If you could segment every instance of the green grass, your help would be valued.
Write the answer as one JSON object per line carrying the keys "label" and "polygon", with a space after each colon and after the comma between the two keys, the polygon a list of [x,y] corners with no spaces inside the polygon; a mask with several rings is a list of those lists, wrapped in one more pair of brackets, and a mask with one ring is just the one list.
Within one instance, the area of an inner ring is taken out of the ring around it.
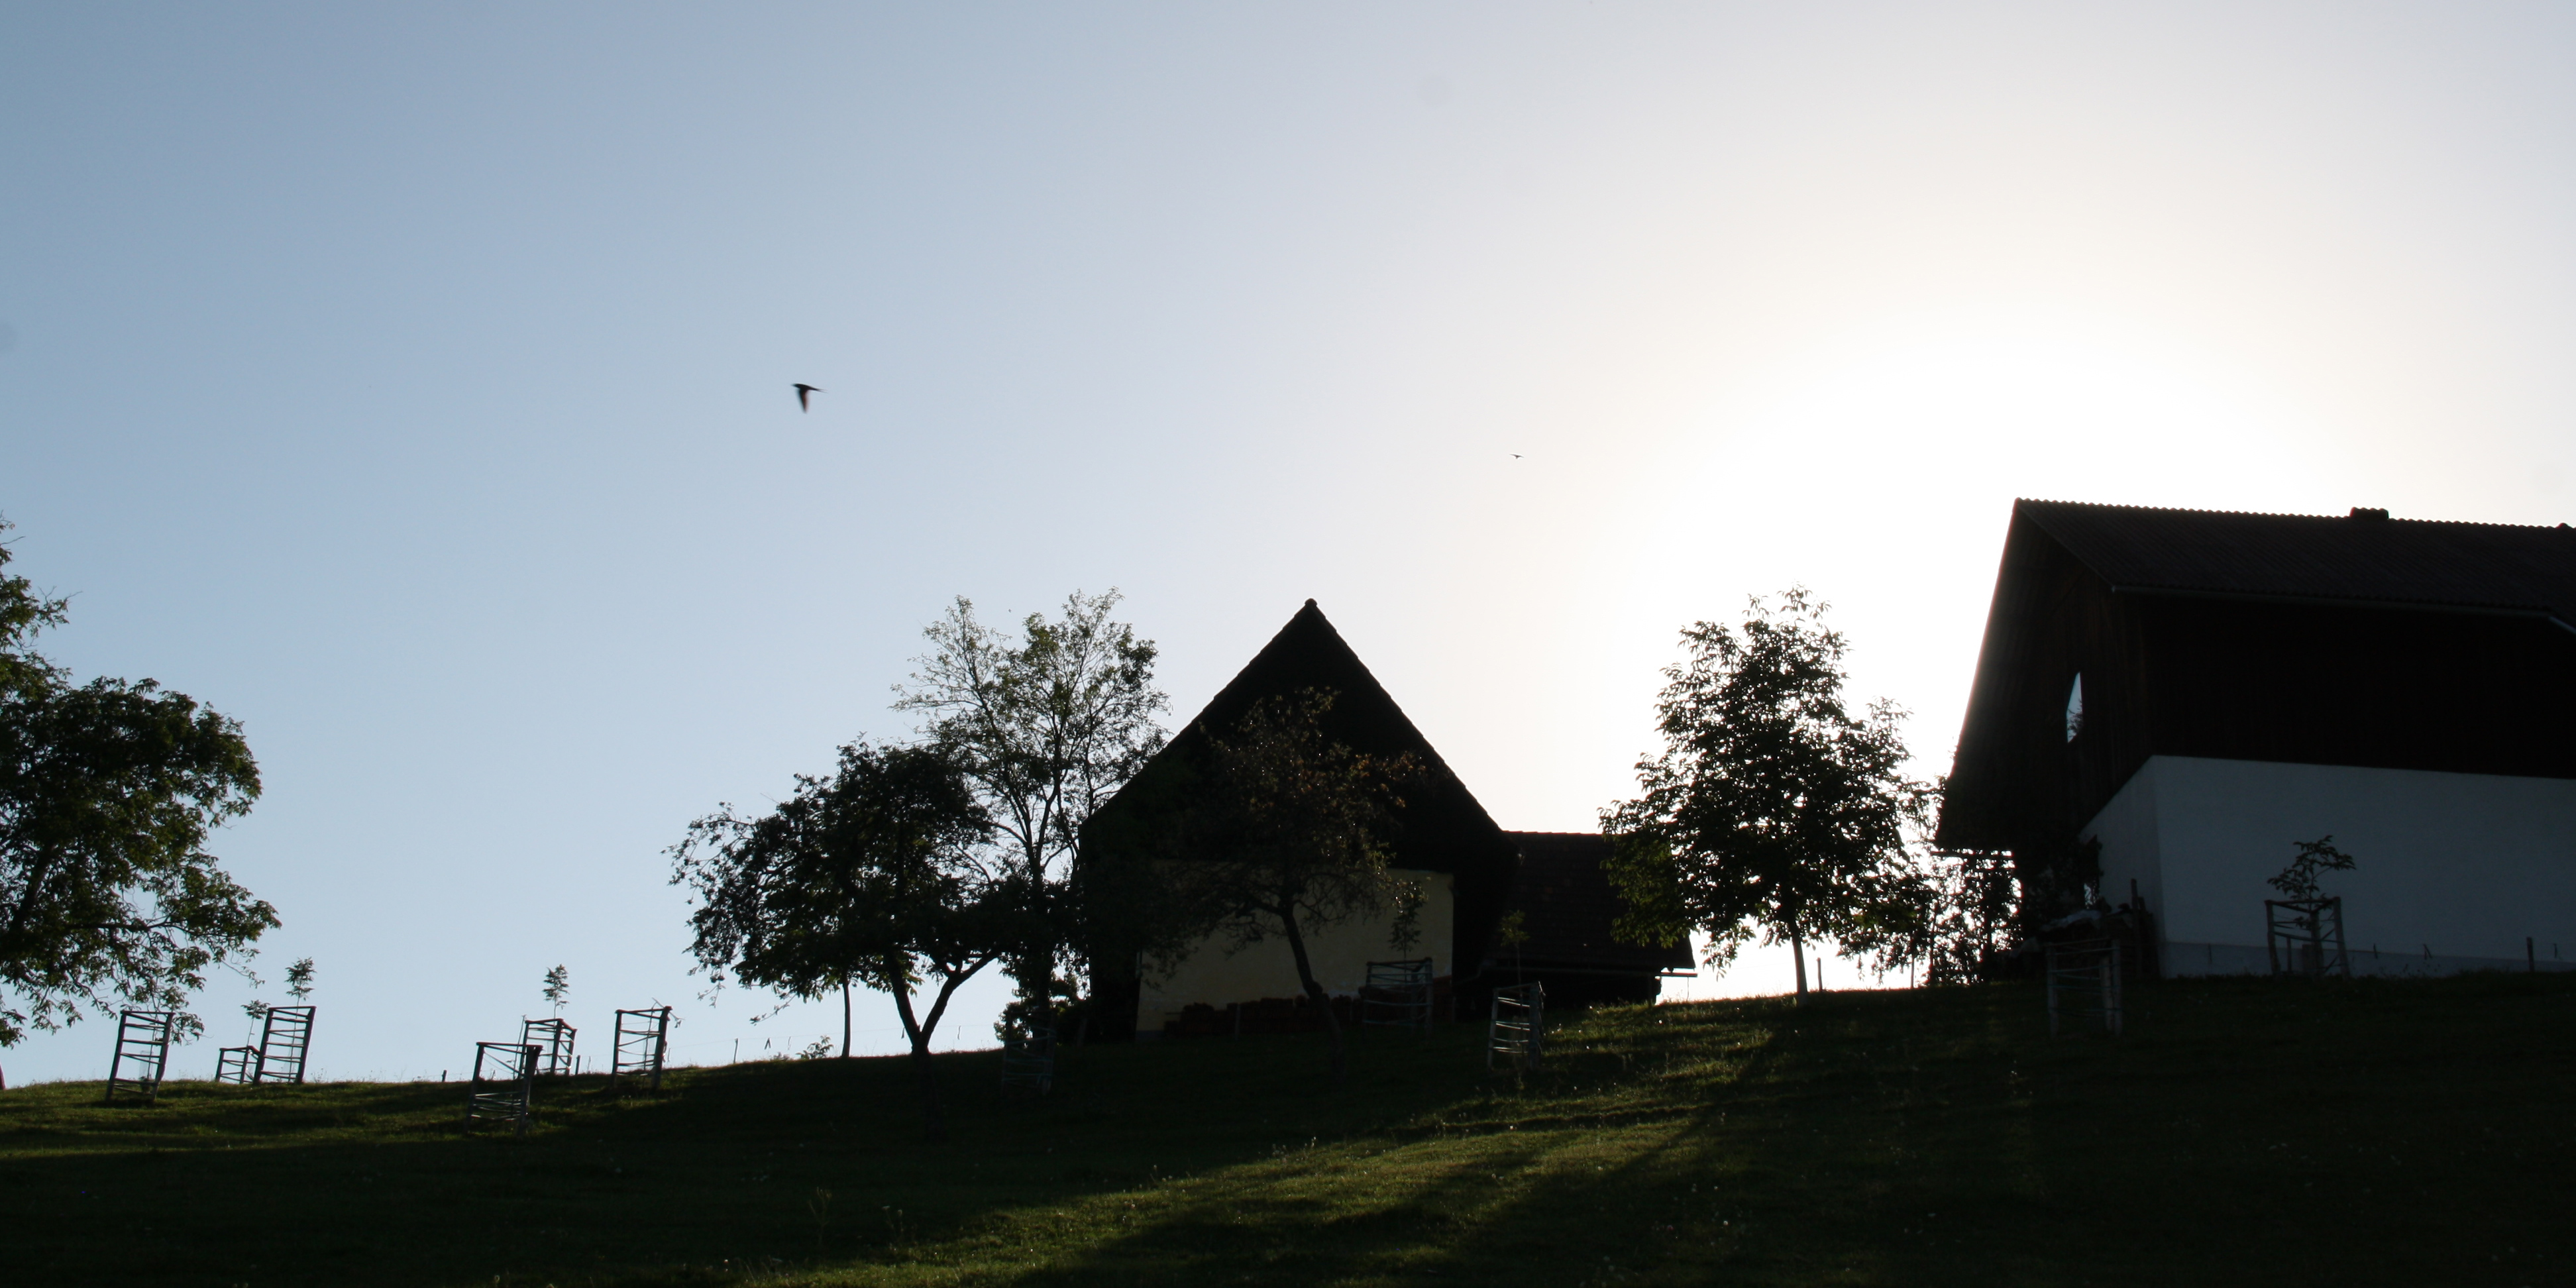
{"label": "green grass", "polygon": [[1559,1030],[1546,1072],[1519,1082],[1482,1073],[1470,1025],[1419,1039],[1371,1032],[1346,1090],[1319,1086],[1320,1040],[1255,1039],[1099,1047],[1068,1055],[1058,1095],[1034,1102],[1001,1093],[992,1055],[942,1057],[956,1139],[920,1144],[908,1070],[897,1060],[765,1064],[679,1073],[661,1098],[609,1097],[594,1078],[543,1089],[541,1125],[527,1139],[461,1136],[456,1083],[246,1088],[174,1083],[156,1107],[100,1108],[94,1082],[0,1092],[0,1255],[10,1283],[519,1285],[666,1284],[1935,1284],[2576,1283],[2570,1147],[2576,1138],[2576,978],[2490,976],[2314,986],[2219,980],[2137,987],[2129,1036],[2046,1038],[2036,991],[2021,985],[1600,1011]]}

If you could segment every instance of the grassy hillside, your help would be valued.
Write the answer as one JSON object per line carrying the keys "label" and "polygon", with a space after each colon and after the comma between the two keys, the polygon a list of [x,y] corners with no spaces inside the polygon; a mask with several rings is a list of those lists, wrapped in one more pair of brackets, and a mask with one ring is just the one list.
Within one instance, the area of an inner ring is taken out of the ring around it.
{"label": "grassy hillside", "polygon": [[593,1078],[543,1090],[543,1124],[527,1139],[460,1137],[458,1085],[172,1086],[154,1108],[97,1108],[95,1083],[0,1092],[0,1198],[11,1283],[727,1284],[1931,1284],[2426,1283],[2523,1285],[2576,1282],[2570,1144],[2576,1144],[2576,978],[2491,976],[2312,986],[2234,980],[2138,988],[2130,1037],[2047,1039],[2035,990],[2014,986],[1602,1011],[1562,1029],[1547,1072],[1521,1083],[1483,1075],[1467,1025],[1418,1039],[1371,1033],[1342,1092],[1319,1086],[1320,1042],[1279,1038],[1095,1048],[1069,1056],[1059,1094],[1039,1103],[1004,1096],[993,1056],[943,1056],[957,1139],[920,1145],[907,1069],[897,1060],[766,1064],[680,1073],[661,1098],[610,1098]]}

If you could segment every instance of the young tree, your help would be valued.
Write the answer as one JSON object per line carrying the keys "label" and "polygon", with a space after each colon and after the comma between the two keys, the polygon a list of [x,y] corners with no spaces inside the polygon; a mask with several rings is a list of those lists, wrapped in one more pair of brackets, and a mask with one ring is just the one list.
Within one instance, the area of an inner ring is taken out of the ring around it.
{"label": "young tree", "polygon": [[553,1014],[558,1017],[568,997],[568,971],[566,966],[559,964],[544,974],[541,993],[550,1006]]}
{"label": "young tree", "polygon": [[[878,749],[854,743],[841,749],[838,769],[829,780],[799,775],[794,793],[768,814],[745,818],[727,807],[690,825],[686,838],[672,849],[674,880],[695,896],[693,956],[720,987],[728,976],[796,998],[814,999],[853,982],[891,994],[908,1037],[926,1129],[933,1140],[945,1137],[928,1044],[957,988],[1014,946],[1008,910],[1022,896],[979,858],[990,825],[961,767],[939,747]],[[915,991],[936,984],[926,1017],[915,1009]]]}
{"label": "young tree", "polygon": [[1401,786],[1421,770],[1412,757],[1372,758],[1328,738],[1320,724],[1335,695],[1308,690],[1258,702],[1229,735],[1210,738],[1213,763],[1209,789],[1183,830],[1186,857],[1166,867],[1198,924],[1238,949],[1277,935],[1287,943],[1302,989],[1324,1018],[1330,1042],[1332,1080],[1337,1087],[1347,1080],[1346,1042],[1329,994],[1314,972],[1308,936],[1356,917],[1393,912],[1391,947],[1401,952],[1416,940],[1423,891],[1391,870],[1387,843]]}
{"label": "young tree", "polygon": [[1774,606],[1754,597],[1740,630],[1702,621],[1682,632],[1688,658],[1668,669],[1656,711],[1665,749],[1638,764],[1641,795],[1603,812],[1603,829],[1617,839],[1609,875],[1630,906],[1619,927],[1632,941],[1672,945],[1697,928],[1711,935],[1710,966],[1722,971],[1754,935],[1792,946],[1798,994],[1807,992],[1805,945],[1820,936],[1853,941],[1903,926],[1918,898],[1907,867],[1907,823],[1923,814],[1928,787],[1902,777],[1901,711],[1883,701],[1855,718],[1842,700],[1844,637],[1824,625],[1825,607],[1794,587]]}
{"label": "young tree", "polygon": [[1975,982],[1984,963],[2010,946],[2020,914],[2020,897],[2013,856],[2004,853],[1962,852],[1935,855],[1926,866],[1922,951],[1926,981],[1932,985]]}
{"label": "young tree", "polygon": [[1156,718],[1167,700],[1151,683],[1156,647],[1109,616],[1121,597],[1113,590],[1100,596],[1069,595],[1059,620],[1030,614],[1016,636],[980,622],[964,596],[924,632],[933,647],[907,685],[898,686],[897,709],[922,713],[927,735],[949,750],[974,784],[1012,869],[1020,938],[1006,967],[1018,986],[1014,1008],[1036,1028],[1052,1030],[1060,967],[1075,921],[1067,869],[1082,823],[1164,743]]}
{"label": "young tree", "polygon": [[2334,847],[2330,834],[2313,841],[2293,843],[2299,854],[2281,873],[2267,879],[2267,883],[2280,891],[2286,900],[2315,900],[2323,897],[2318,878],[2320,872],[2353,870],[2357,865],[2354,857]]}
{"label": "young tree", "polygon": [[[249,956],[257,937],[279,923],[274,909],[234,882],[202,847],[211,829],[247,811],[260,792],[257,769],[237,723],[153,682],[100,678],[81,685],[31,646],[36,633],[65,619],[65,603],[36,594],[24,576],[0,576],[0,1047],[17,1043],[29,1027],[48,1031],[115,1004],[179,1011],[211,965]],[[194,1017],[182,1017],[182,1031],[200,1031]],[[12,555],[0,544],[0,567]]]}
{"label": "young tree", "polygon": [[315,967],[313,958],[304,957],[291,964],[286,973],[288,991],[298,1004],[307,1003],[312,993]]}

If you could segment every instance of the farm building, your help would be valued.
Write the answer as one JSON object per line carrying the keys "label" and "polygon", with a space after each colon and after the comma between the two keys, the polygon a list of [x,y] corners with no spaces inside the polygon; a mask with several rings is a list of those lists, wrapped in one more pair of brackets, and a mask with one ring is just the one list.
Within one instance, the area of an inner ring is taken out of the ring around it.
{"label": "farm building", "polygon": [[2299,842],[2330,836],[2358,867],[2325,875],[2324,893],[2340,897],[2351,970],[2357,974],[2566,967],[2576,941],[2576,529],[2402,520],[2365,508],[2340,517],[2219,513],[2021,500],[2013,511],[1937,840],[1946,849],[2011,853],[2030,899],[2047,912],[2130,903],[2149,913],[2155,966],[2168,976],[2270,970],[2265,902]]}
{"label": "farm building", "polygon": [[[1390,942],[1391,918],[1355,919],[1308,937],[1318,981],[1339,998],[1358,995],[1370,961],[1429,957],[1442,1015],[1478,1010],[1495,984],[1542,981],[1555,1002],[1654,998],[1662,975],[1690,968],[1688,948],[1645,948],[1614,943],[1609,930],[1619,905],[1600,866],[1608,845],[1599,835],[1502,831],[1311,600],[1096,816],[1085,830],[1085,863],[1188,862],[1166,844],[1211,736],[1229,732],[1259,701],[1315,688],[1335,695],[1324,722],[1328,736],[1361,752],[1385,756],[1409,753],[1425,767],[1425,778],[1404,790],[1390,847],[1399,873],[1420,883],[1427,893],[1415,945],[1399,952]],[[1275,937],[1234,951],[1215,941],[1194,946],[1166,970],[1144,960],[1110,928],[1098,931],[1086,951],[1100,996],[1133,1010],[1138,1035],[1231,1031],[1250,1014],[1253,1030],[1312,1026],[1321,1017],[1298,1013],[1300,988],[1288,948]],[[1507,945],[1505,917],[1513,912],[1522,938]]]}

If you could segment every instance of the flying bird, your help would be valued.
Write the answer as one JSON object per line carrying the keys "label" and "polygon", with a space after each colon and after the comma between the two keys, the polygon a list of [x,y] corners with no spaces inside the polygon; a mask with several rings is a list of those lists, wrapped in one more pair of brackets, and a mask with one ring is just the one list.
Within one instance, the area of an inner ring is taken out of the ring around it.
{"label": "flying bird", "polygon": [[810,394],[823,391],[818,387],[803,383],[797,383],[793,385],[800,407],[800,411],[810,411]]}

